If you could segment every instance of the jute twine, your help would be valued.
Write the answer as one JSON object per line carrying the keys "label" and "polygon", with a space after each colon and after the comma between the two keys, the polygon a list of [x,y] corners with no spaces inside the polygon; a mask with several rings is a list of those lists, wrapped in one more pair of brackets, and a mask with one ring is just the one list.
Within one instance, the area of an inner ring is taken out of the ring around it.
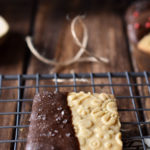
{"label": "jute twine", "polygon": [[[55,73],[56,72],[60,72],[58,71],[65,67],[66,67],[78,62],[96,62],[109,63],[109,60],[107,58],[103,57],[98,57],[90,52],[86,49],[88,41],[88,31],[86,26],[83,22],[83,17],[81,16],[77,16],[72,20],[71,25],[71,33],[74,40],[77,46],[79,46],[80,49],[78,51],[75,55],[75,56],[65,61],[61,62],[56,61],[51,59],[49,59],[41,55],[38,51],[34,46],[34,45],[32,41],[32,37],[31,36],[27,36],[26,38],[26,42],[29,49],[34,56],[42,62],[46,64],[54,66]],[[75,29],[75,27],[78,21],[79,25],[80,24],[83,29],[83,36],[82,41],[80,41],[77,35]],[[87,56],[88,57],[83,57],[83,54],[86,54]]]}

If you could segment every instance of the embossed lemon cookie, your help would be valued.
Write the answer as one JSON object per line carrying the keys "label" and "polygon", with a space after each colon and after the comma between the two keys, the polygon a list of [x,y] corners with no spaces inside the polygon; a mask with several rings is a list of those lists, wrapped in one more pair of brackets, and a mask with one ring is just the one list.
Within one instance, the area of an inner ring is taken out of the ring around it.
{"label": "embossed lemon cookie", "polygon": [[68,101],[68,105],[69,105],[72,112],[72,120],[77,138],[78,138],[81,150],[105,150],[103,149],[112,150],[122,150],[122,145],[120,129],[120,125],[119,118],[117,110],[117,106],[116,101],[113,95],[104,93],[99,94],[97,93],[93,93],[95,94],[81,92],[77,93],[71,92],[73,93],[69,93],[67,101]]}
{"label": "embossed lemon cookie", "polygon": [[8,32],[9,30],[9,26],[5,19],[1,16],[0,17],[0,43],[2,43],[5,36]]}

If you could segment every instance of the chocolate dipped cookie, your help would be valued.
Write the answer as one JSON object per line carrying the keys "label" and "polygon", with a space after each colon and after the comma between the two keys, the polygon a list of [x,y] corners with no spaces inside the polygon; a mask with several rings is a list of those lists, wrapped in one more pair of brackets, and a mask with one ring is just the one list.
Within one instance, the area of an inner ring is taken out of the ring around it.
{"label": "chocolate dipped cookie", "polygon": [[27,141],[26,150],[105,150],[103,149],[112,150],[122,150],[122,145],[120,129],[120,125],[119,116],[117,110],[116,100],[113,95],[103,93],[101,94],[93,93],[95,94],[81,92],[77,93],[73,92],[69,93],[62,93],[58,92],[56,93],[48,92],[44,92],[41,94],[37,94],[34,99],[30,121],[30,126]]}

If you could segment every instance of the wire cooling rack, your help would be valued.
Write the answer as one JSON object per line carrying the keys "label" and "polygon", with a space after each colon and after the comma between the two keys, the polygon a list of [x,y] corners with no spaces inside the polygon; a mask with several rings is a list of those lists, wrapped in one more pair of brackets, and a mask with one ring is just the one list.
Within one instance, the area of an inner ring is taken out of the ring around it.
{"label": "wire cooling rack", "polygon": [[[149,80],[150,76],[150,72],[130,73],[126,72],[120,73],[111,73],[97,73],[75,74],[51,74],[19,75],[0,75],[0,140],[0,149],[5,150],[4,148],[9,149],[17,150],[18,149],[24,149],[29,125],[29,119],[31,112],[32,101],[35,93],[37,93],[43,90],[55,91],[79,91],[104,92],[111,93],[115,95],[117,99],[119,113],[122,127],[121,129],[123,142],[124,144],[123,149],[142,150],[148,149],[148,143],[150,139],[150,122],[148,116],[150,116],[150,85]],[[9,145],[8,147],[5,145]]]}

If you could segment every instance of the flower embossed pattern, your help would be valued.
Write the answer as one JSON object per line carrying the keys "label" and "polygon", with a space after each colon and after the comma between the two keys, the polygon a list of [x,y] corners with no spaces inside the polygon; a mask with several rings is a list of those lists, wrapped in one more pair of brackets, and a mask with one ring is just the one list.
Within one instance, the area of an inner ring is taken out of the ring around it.
{"label": "flower embossed pattern", "polygon": [[81,92],[77,93],[73,92],[69,94],[67,100],[69,105],[72,112],[72,121],[75,128],[74,127],[77,139],[78,138],[80,145],[80,149],[83,150],[105,150],[103,149],[112,150],[122,150],[122,145],[120,129],[121,125],[120,126],[119,116],[117,111],[117,107],[116,100],[114,96],[110,94],[100,93],[102,94],[94,93],[95,94]]}

